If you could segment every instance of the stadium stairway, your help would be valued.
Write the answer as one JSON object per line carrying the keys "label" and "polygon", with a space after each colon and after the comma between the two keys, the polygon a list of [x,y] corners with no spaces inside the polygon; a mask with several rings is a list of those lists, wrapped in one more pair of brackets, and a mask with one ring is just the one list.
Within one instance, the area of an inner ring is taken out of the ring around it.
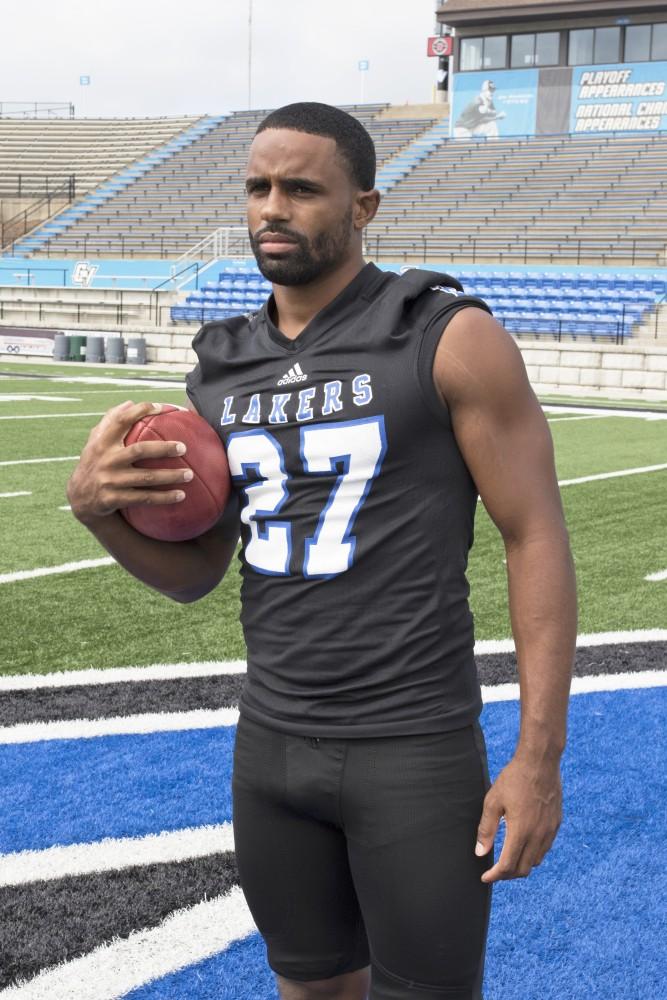
{"label": "stadium stairway", "polygon": [[448,118],[442,118],[412,141],[409,145],[390,160],[384,163],[376,175],[376,186],[383,195],[412,171],[416,165],[428,157],[430,153],[443,143],[448,138],[449,130],[449,122]]}
{"label": "stadium stairway", "polygon": [[146,155],[115,174],[72,206],[65,209],[39,226],[28,235],[15,242],[12,255],[18,257],[35,254],[56,237],[64,233],[77,222],[114,198],[140,178],[148,174],[156,167],[171,159],[175,154],[191,145],[218,126],[225,116],[208,116],[200,120]]}

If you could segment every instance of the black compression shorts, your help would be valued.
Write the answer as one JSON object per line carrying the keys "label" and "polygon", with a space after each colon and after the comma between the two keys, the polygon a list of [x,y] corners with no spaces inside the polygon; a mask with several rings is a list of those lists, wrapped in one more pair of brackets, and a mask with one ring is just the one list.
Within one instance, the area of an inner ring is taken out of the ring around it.
{"label": "black compression shorts", "polygon": [[489,780],[483,738],[478,724],[450,732],[412,736],[348,739],[314,738],[284,734],[241,717],[237,733],[233,783],[236,856],[242,888],[255,921],[267,945],[269,965],[284,978],[300,981],[326,979],[372,965],[370,1000],[480,1000],[491,890],[479,877],[492,863],[492,853],[479,860],[474,853],[476,833]]}

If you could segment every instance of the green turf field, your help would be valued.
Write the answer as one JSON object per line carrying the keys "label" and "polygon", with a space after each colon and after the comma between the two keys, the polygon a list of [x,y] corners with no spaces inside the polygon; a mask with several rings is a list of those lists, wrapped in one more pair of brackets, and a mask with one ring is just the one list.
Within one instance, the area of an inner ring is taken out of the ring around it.
{"label": "green turf field", "polygon": [[[0,555],[0,673],[36,672],[168,662],[243,658],[244,650],[239,622],[238,573],[234,567],[216,592],[194,605],[180,606],[148,590],[114,565],[25,579],[11,578],[14,573],[103,558],[106,554],[66,509],[65,484],[91,427],[108,408],[128,399],[184,402],[182,379],[160,388],[90,383],[74,380],[91,372],[64,367],[65,380],[28,375],[22,365],[19,377],[0,378],[0,513],[2,528]],[[621,475],[561,487],[579,578],[580,632],[666,627],[667,621],[667,581],[648,582],[644,577],[667,570],[667,420],[648,415],[610,415],[570,413],[560,410],[548,413],[555,443],[559,480],[566,481],[621,471]],[[469,573],[478,639],[509,637],[503,548],[497,532],[480,505]],[[664,469],[633,474],[627,470],[666,465]]]}

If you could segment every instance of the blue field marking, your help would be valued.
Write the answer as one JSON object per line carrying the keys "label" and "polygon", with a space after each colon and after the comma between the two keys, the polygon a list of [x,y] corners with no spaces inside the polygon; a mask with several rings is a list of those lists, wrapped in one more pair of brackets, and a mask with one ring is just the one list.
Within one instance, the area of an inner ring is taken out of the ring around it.
{"label": "blue field marking", "polygon": [[[664,969],[667,958],[662,905],[667,887],[667,859],[664,803],[667,799],[667,760],[664,724],[667,694],[665,687],[579,695],[571,700],[569,745],[562,765],[565,784],[565,821],[553,851],[529,879],[496,885],[488,951],[485,1000],[607,1000],[611,998],[664,1000]],[[253,934],[216,956],[133,991],[126,1000],[277,1000],[260,938]],[[492,774],[496,773],[512,753],[518,728],[518,703],[490,703],[483,715]]]}
{"label": "blue field marking", "polygon": [[[563,764],[565,794],[564,824],[551,853],[529,879],[500,885],[495,889],[487,968],[486,1000],[521,996],[522,1000],[554,1000],[565,996],[579,1000],[606,1000],[618,997],[664,1000],[664,969],[667,958],[663,903],[667,886],[667,862],[665,808],[667,797],[667,743],[663,734],[667,689],[656,688],[578,695],[571,700],[569,741]],[[491,705],[483,713],[493,772],[505,757],[518,723],[518,704]]]}
{"label": "blue field marking", "polygon": [[0,746],[0,852],[4,853],[118,837],[141,836],[164,831],[224,822],[231,819],[231,755],[235,727],[52,741]]}

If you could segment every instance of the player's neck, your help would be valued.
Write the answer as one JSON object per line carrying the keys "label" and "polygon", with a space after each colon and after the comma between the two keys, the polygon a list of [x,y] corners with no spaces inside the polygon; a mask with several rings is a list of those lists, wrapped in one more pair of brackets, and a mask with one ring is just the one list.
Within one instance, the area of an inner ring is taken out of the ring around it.
{"label": "player's neck", "polygon": [[275,313],[272,317],[273,322],[284,335],[291,339],[296,338],[318,313],[330,303],[356,276],[366,263],[360,254],[345,263],[335,271],[305,285],[293,286],[273,285]]}

